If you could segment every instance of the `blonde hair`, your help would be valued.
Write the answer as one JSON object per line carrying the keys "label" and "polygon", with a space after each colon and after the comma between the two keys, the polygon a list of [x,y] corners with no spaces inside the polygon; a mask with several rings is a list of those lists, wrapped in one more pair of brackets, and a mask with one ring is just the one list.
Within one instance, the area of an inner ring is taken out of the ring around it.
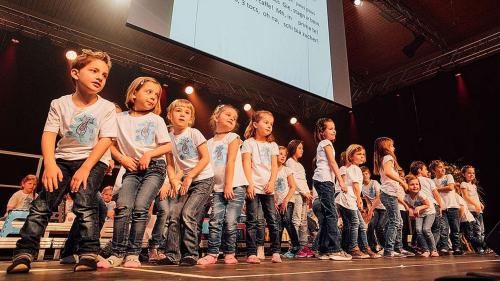
{"label": "blonde hair", "polygon": [[[213,132],[216,133],[216,118],[218,118],[223,111],[227,109],[231,109],[235,111],[238,119],[239,114],[238,110],[233,106],[228,104],[220,104],[222,105],[218,105],[213,112],[209,120],[209,124]],[[239,125],[236,121],[235,127],[232,131],[236,131],[239,126]]]}
{"label": "blonde hair", "polygon": [[387,137],[380,137],[375,140],[374,147],[374,174],[379,176],[380,172],[379,171],[382,166],[382,161],[384,156],[388,155],[392,156],[394,163],[395,169],[399,171],[401,168],[398,163],[397,160],[396,156],[389,148],[390,145],[394,143],[395,142],[391,139]]}
{"label": "blonde hair", "polygon": [[352,159],[355,153],[362,151],[365,151],[364,147],[358,144],[352,144],[347,148],[346,153],[346,162],[348,163],[352,163]]}
{"label": "blonde hair", "polygon": [[183,99],[175,99],[167,108],[167,117],[171,124],[172,120],[171,121],[173,110],[177,107],[185,107],[191,110],[191,119],[188,123],[188,127],[189,125],[190,127],[194,124],[195,120],[195,109],[193,105],[189,100]]}
{"label": "blonde hair", "polygon": [[158,86],[160,90],[158,95],[156,96],[158,97],[157,102],[155,106],[151,111],[155,114],[160,115],[161,113],[161,107],[160,100],[162,93],[162,88],[160,84],[155,78],[149,77],[138,77],[132,81],[128,88],[126,92],[125,100],[125,104],[127,109],[134,110],[133,107],[134,107],[135,99],[133,96],[136,93],[148,82],[155,83],[153,84],[159,85]]}
{"label": "blonde hair", "polygon": [[420,183],[418,179],[415,175],[411,174],[408,175],[404,177],[406,178],[404,178],[406,183],[408,184],[413,180],[417,180],[417,182],[421,190],[421,188]]}
{"label": "blonde hair", "polygon": [[103,193],[110,191],[108,192],[112,192],[113,188],[112,186],[106,186],[101,192],[101,194],[105,194]]}
{"label": "blonde hair", "polygon": [[[273,114],[270,111],[260,110],[254,113],[250,119],[249,123],[245,131],[244,135],[245,139],[248,139],[255,136],[255,132],[256,130],[253,124],[254,123],[258,123],[263,117],[263,115],[268,115],[274,118]],[[266,141],[268,142],[272,142],[276,139],[272,133],[267,136],[266,137]]]}
{"label": "blonde hair", "polygon": [[31,174],[29,174],[25,176],[21,181],[21,189],[23,189],[23,184],[29,181],[34,181],[35,183],[35,188],[38,183],[38,179],[35,175]]}
{"label": "blonde hair", "polygon": [[[101,51],[93,51],[89,49],[82,49],[82,52],[77,56],[75,60],[72,61],[71,66],[70,68],[79,70],[83,68],[87,65],[94,60],[100,60],[107,64],[108,68],[108,71],[111,70],[112,65],[110,56],[105,52]],[[75,79],[73,79],[73,83],[76,83]]]}
{"label": "blonde hair", "polygon": [[433,160],[429,165],[430,170],[431,170],[434,174],[436,169],[441,163],[444,167],[445,163],[443,161],[439,160]]}

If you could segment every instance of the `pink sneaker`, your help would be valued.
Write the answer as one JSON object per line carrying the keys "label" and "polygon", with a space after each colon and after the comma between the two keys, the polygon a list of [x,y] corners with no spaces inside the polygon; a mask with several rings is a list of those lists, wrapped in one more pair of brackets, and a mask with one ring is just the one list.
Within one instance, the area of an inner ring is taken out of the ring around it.
{"label": "pink sneaker", "polygon": [[305,247],[299,251],[295,256],[297,258],[307,258],[309,254],[307,251],[307,247]]}
{"label": "pink sneaker", "polygon": [[281,257],[279,253],[273,253],[271,261],[273,263],[282,263]]}
{"label": "pink sneaker", "polygon": [[246,262],[250,264],[260,264],[261,262],[259,258],[255,255],[251,255],[247,257]]}
{"label": "pink sneaker", "polygon": [[205,257],[201,258],[197,261],[197,265],[203,265],[216,264],[217,262],[217,257],[211,254],[207,254]]}
{"label": "pink sneaker", "polygon": [[431,255],[429,256],[434,257],[439,257],[439,253],[436,251],[432,251]]}
{"label": "pink sneaker", "polygon": [[234,255],[226,255],[224,258],[224,263],[229,265],[233,265],[238,264],[238,260],[236,259]]}
{"label": "pink sneaker", "polygon": [[101,261],[97,262],[97,266],[98,268],[102,268],[107,269],[111,267],[111,264],[105,259],[103,260],[99,260]]}
{"label": "pink sneaker", "polygon": [[426,257],[426,258],[430,256],[430,252],[428,251],[426,251],[421,254],[422,257]]}
{"label": "pink sneaker", "polygon": [[303,248],[306,249],[307,257],[308,258],[310,258],[315,257],[315,253],[309,248],[307,246]]}
{"label": "pink sneaker", "polygon": [[139,256],[137,255],[130,255],[125,258],[125,262],[123,265],[123,267],[130,268],[140,268],[141,266],[141,264],[139,260]]}

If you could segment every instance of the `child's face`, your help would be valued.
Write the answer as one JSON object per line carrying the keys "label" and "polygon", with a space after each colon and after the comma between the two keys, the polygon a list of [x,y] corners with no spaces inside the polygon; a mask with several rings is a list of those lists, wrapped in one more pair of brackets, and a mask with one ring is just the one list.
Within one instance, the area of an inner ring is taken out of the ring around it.
{"label": "child's face", "polygon": [[465,175],[464,175],[467,182],[472,182],[475,178],[475,169],[473,168],[469,168],[465,171]]}
{"label": "child's face", "polygon": [[216,119],[216,128],[218,132],[221,132],[232,131],[235,129],[238,116],[237,112],[233,108],[227,107],[220,112],[220,113]]}
{"label": "child's face", "polygon": [[24,193],[28,194],[32,193],[34,189],[36,186],[36,182],[33,180],[28,180],[22,184],[22,189]]}
{"label": "child's face", "polygon": [[187,107],[183,106],[178,106],[173,109],[171,113],[169,113],[169,118],[173,125],[179,128],[183,129],[189,127],[190,124],[193,118],[191,109]]}
{"label": "child's face", "polygon": [[79,70],[75,69],[71,69],[71,74],[72,78],[76,80],[76,84],[78,89],[83,92],[87,94],[96,94],[102,91],[106,83],[109,71],[108,65],[104,61],[97,59],[95,59]]}
{"label": "child's face", "polygon": [[445,168],[443,163],[438,164],[435,168],[434,171],[437,177],[442,177],[445,173]]}
{"label": "child's face", "polygon": [[297,147],[295,153],[294,157],[295,156],[298,159],[302,157],[303,156],[304,148],[303,150],[303,145],[301,142]]}
{"label": "child's face", "polygon": [[101,196],[104,201],[104,202],[109,203],[112,199],[112,191],[108,191],[110,190],[103,192],[101,195]]}
{"label": "child's face", "polygon": [[161,88],[158,84],[148,81],[136,92],[133,94],[134,102],[134,110],[141,111],[149,111],[155,108],[155,107],[159,101],[160,91],[161,93]]}
{"label": "child's face", "polygon": [[401,178],[404,178],[405,177],[405,173],[404,170],[400,169],[399,171],[398,169],[398,173]]}
{"label": "child's face", "polygon": [[334,122],[326,122],[325,126],[325,130],[322,133],[323,139],[328,139],[326,140],[334,141],[336,137],[336,133],[335,126]]}
{"label": "child's face", "polygon": [[263,114],[258,122],[254,122],[253,125],[256,130],[256,136],[262,137],[266,137],[270,135],[272,133],[274,120],[273,116],[272,116],[268,114]]}
{"label": "child's face", "polygon": [[389,149],[393,154],[395,151],[395,149],[394,142],[391,141],[389,145]]}
{"label": "child's face", "polygon": [[420,190],[420,185],[418,179],[412,179],[407,183],[408,185],[408,190],[412,193],[418,193]]}
{"label": "child's face", "polygon": [[366,153],[364,149],[359,151],[358,151],[354,153],[351,160],[353,164],[357,165],[361,165],[361,164],[365,163],[366,159]]}
{"label": "child's face", "polygon": [[282,165],[286,162],[287,156],[287,150],[285,149],[281,149],[279,150],[278,161],[280,165]]}
{"label": "child's face", "polygon": [[367,170],[362,172],[363,178],[364,181],[366,182],[370,181],[371,175],[369,171]]}

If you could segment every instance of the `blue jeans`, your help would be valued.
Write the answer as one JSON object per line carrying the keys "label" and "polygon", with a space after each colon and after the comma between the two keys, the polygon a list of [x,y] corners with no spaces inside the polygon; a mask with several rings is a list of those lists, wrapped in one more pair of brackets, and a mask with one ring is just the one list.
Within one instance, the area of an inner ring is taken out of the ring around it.
{"label": "blue jeans", "polygon": [[484,245],[484,239],[481,238],[481,234],[480,225],[476,222],[478,221],[475,221],[471,222],[462,222],[461,225],[461,230],[463,231],[464,235],[466,238],[471,244],[475,252],[478,252],[483,249]]}
{"label": "blue jeans", "polygon": [[358,246],[358,231],[360,223],[358,216],[358,210],[354,210],[348,209],[340,205],[339,206],[340,214],[342,215],[343,225],[342,244],[345,250],[349,252],[357,248]]}
{"label": "blue jeans", "polygon": [[181,213],[187,199],[187,196],[180,196],[179,194],[174,198],[169,198],[163,201],[167,210],[167,215],[164,232],[164,235],[166,239],[165,244],[165,253],[168,258],[175,262],[179,261],[181,257],[180,247],[181,225]]}
{"label": "blue jeans", "polygon": [[368,225],[367,236],[369,246],[375,251],[377,245],[385,245],[384,229],[384,225],[385,209],[374,209],[373,217],[372,218]]}
{"label": "blue jeans", "polygon": [[421,248],[425,251],[436,251],[436,244],[431,229],[435,219],[435,214],[431,214],[424,217],[417,217],[415,220],[415,227],[417,238]]}
{"label": "blue jeans", "polygon": [[76,216],[75,221],[77,221],[79,230],[78,254],[96,254],[99,249],[99,229],[97,203],[97,194],[102,183],[107,165],[99,161],[91,170],[88,177],[86,190],[81,186],[78,191],[74,193],[70,192],[70,183],[74,174],[80,167],[85,160],[66,161],[68,160],[57,159],[56,164],[61,170],[64,178],[59,183],[59,188],[50,193],[43,188],[38,197],[32,202],[29,214],[20,232],[21,239],[18,240],[14,252],[14,256],[21,254],[27,253],[34,256],[39,249],[40,238],[42,237],[53,211],[57,210],[60,203],[68,192],[73,200],[73,211]]}
{"label": "blue jeans", "polygon": [[280,243],[282,238],[283,230],[286,229],[290,238],[292,246],[290,250],[291,252],[295,254],[296,253],[300,250],[300,246],[299,237],[296,229],[292,222],[294,211],[294,206],[295,204],[289,201],[287,205],[287,209],[284,213],[280,213],[280,219],[279,221],[280,231],[279,235]]}
{"label": "blue jeans", "polygon": [[380,198],[382,203],[386,209],[386,215],[385,213],[386,222],[385,237],[384,254],[387,255],[394,251],[398,251],[402,249],[402,224],[403,224],[400,211],[399,212],[397,197],[389,195],[381,191]]}
{"label": "blue jeans", "polygon": [[438,204],[434,204],[436,212],[434,222],[431,228],[431,230],[433,234],[436,245],[438,245],[440,240],[441,229],[443,224],[443,218],[441,213],[440,212],[440,207]]}
{"label": "blue jeans", "polygon": [[229,201],[224,198],[224,192],[216,192],[213,194],[212,205],[212,211],[209,223],[208,253],[218,255],[221,245],[223,250],[224,254],[234,254],[236,250],[237,230],[237,222],[239,217],[240,217],[245,198],[246,186],[242,186],[233,188],[234,198]]}
{"label": "blue jeans", "polygon": [[149,248],[152,249],[164,248],[166,243],[165,228],[168,217],[169,200],[166,198],[161,201],[159,195],[155,199],[154,204],[156,211],[156,220],[152,232],[151,238],[149,241]]}
{"label": "blue jeans", "polygon": [[[62,258],[66,257],[71,256],[77,253],[78,246],[80,238],[79,225],[77,221],[78,220],[74,220],[69,233],[63,249],[61,253]],[[107,215],[107,209],[106,205],[101,196],[98,195],[97,198],[98,208],[99,230],[101,230],[105,222]]]}
{"label": "blue jeans", "polygon": [[258,210],[257,217],[258,227],[256,235],[256,245],[259,246],[264,246],[265,234],[266,222],[261,202],[259,200],[258,205]]}
{"label": "blue jeans", "polygon": [[255,199],[246,199],[247,217],[246,226],[247,235],[246,239],[247,255],[256,255],[257,251],[257,243],[256,238],[259,226],[258,223],[258,202],[260,202],[262,206],[262,211],[269,227],[270,240],[272,253],[281,253],[281,248],[279,232],[278,214],[274,202],[274,195],[256,194]]}
{"label": "blue jeans", "polygon": [[483,213],[471,212],[474,217],[476,221],[477,227],[478,225],[479,230],[477,234],[478,239],[478,243],[480,243],[481,244],[483,248],[487,248],[486,244],[485,243],[485,229],[483,217]]}
{"label": "blue jeans", "polygon": [[332,253],[341,251],[340,242],[341,236],[337,225],[338,221],[338,216],[334,201],[334,187],[332,182],[321,182],[313,180],[313,185],[318,194],[319,201],[321,205],[320,212],[323,218],[321,225],[320,223],[319,244],[320,242],[319,249],[320,253]]}
{"label": "blue jeans", "polygon": [[187,198],[181,212],[181,218],[182,228],[184,232],[180,239],[181,253],[182,257],[192,257],[197,259],[199,255],[198,250],[199,246],[199,242],[198,238],[199,234],[199,224],[205,213],[205,203],[208,201],[214,185],[214,177],[201,180],[192,183],[189,188],[186,196]]}
{"label": "blue jeans", "polygon": [[319,229],[313,242],[312,249],[314,251],[319,251],[319,241],[322,229],[321,230],[321,226],[323,222],[323,216],[321,212],[321,204],[319,199],[315,199],[312,203],[312,209],[315,216],[317,217]]}
{"label": "blue jeans", "polygon": [[308,245],[308,239],[307,216],[308,210],[309,208],[307,202],[303,200],[302,195],[296,193],[292,199],[290,200],[294,202],[294,211],[292,217],[292,222],[297,231],[299,237],[300,247],[302,248]]}
{"label": "blue jeans", "polygon": [[443,211],[443,223],[440,234],[440,239],[436,247],[441,250],[442,249],[448,250],[449,246],[448,245],[448,237],[450,238],[452,245],[452,250],[461,250],[460,235],[460,217],[458,208],[449,208]]}
{"label": "blue jeans", "polygon": [[127,171],[123,177],[123,181],[116,204],[113,230],[112,247],[112,251],[113,255],[120,257],[127,255],[139,255],[141,251],[144,234],[148,218],[148,211],[154,199],[157,195],[165,179],[166,166],[165,161],[161,160],[151,161],[148,168],[143,171],[131,172]]}

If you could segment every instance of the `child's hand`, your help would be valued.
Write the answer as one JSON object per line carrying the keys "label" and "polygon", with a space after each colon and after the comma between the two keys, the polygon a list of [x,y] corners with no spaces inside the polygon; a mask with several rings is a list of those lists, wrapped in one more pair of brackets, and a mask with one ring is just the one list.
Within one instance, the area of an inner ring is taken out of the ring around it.
{"label": "child's hand", "polygon": [[170,185],[168,184],[164,184],[161,188],[159,193],[159,197],[160,201],[162,201],[166,199],[170,191]]}
{"label": "child's hand", "polygon": [[418,213],[417,209],[413,210],[415,209],[409,208],[408,211],[410,217],[415,217],[415,214],[418,215]]}
{"label": "child's hand", "polygon": [[301,194],[303,198],[304,202],[310,202],[312,199],[312,195],[309,193],[304,193],[306,194]]}
{"label": "child's hand", "polygon": [[224,189],[224,198],[229,201],[234,199],[234,192],[232,187],[230,186],[225,186]]}
{"label": "child's hand", "polygon": [[123,155],[123,156],[120,160],[121,165],[127,169],[128,171],[133,172],[137,171],[139,163],[137,160],[132,158],[125,155]]}
{"label": "child's hand", "polygon": [[368,219],[371,219],[372,218],[374,214],[374,210],[371,208],[369,208],[367,214]]}
{"label": "child's hand", "polygon": [[343,182],[339,183],[339,185],[341,188],[342,192],[347,193],[348,191],[348,189],[344,182],[342,181]]}
{"label": "child's hand", "polygon": [[87,186],[87,181],[90,171],[90,170],[82,166],[77,170],[73,176],[70,184],[70,188],[71,192],[78,192],[79,189],[82,184],[83,186],[84,191],[85,190]]}
{"label": "child's hand", "polygon": [[249,185],[246,190],[246,197],[249,199],[254,199],[256,194],[255,191],[255,190],[253,185]]}
{"label": "child's hand", "polygon": [[363,203],[361,199],[362,198],[357,198],[356,203],[357,201],[357,206],[359,210],[363,210]]}
{"label": "child's hand", "polygon": [[181,184],[181,181],[176,178],[172,179],[170,182],[171,189],[170,187],[169,194],[170,198],[175,198],[177,195],[179,188]]}
{"label": "child's hand", "polygon": [[63,180],[63,175],[61,169],[56,165],[58,164],[55,164],[51,165],[46,165],[42,178],[43,187],[44,186],[46,191],[51,192],[58,189],[58,182],[59,182]]}
{"label": "child's hand", "polygon": [[265,187],[264,190],[265,193],[268,194],[273,194],[275,190],[275,186],[274,182],[268,182]]}
{"label": "child's hand", "polygon": [[109,160],[109,163],[105,173],[107,175],[112,175],[112,172],[115,166],[115,164],[114,160],[110,159],[112,160]]}
{"label": "child's hand", "polygon": [[180,194],[182,196],[186,195],[189,188],[191,184],[193,179],[190,176],[186,175],[181,185]]}
{"label": "child's hand", "polygon": [[479,213],[482,211],[482,206],[481,205],[483,204],[480,204],[475,206],[475,210],[478,214]]}
{"label": "child's hand", "polygon": [[408,189],[408,186],[406,182],[405,181],[401,181],[401,185],[403,188],[406,193]]}
{"label": "child's hand", "polygon": [[150,153],[147,152],[146,151],[140,159],[139,162],[139,169],[142,170],[146,170],[149,166],[149,162],[150,164],[151,158]]}
{"label": "child's hand", "polygon": [[288,200],[285,199],[280,205],[280,212],[283,214],[285,214],[286,211],[288,206]]}

